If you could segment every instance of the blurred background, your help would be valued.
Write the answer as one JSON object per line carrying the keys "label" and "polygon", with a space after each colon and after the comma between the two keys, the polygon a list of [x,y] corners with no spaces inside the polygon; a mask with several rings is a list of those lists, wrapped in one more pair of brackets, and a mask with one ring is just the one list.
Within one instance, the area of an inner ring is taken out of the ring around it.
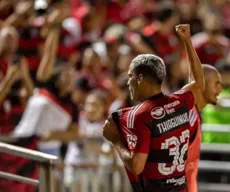
{"label": "blurred background", "polygon": [[[0,136],[14,136],[20,138],[17,142],[11,142],[12,144],[36,150],[58,156],[60,160],[55,169],[54,177],[56,184],[55,191],[78,192],[130,192],[131,189],[121,163],[117,155],[106,141],[102,138],[102,130],[103,124],[108,114],[120,108],[136,104],[130,101],[127,86],[127,73],[130,62],[137,54],[146,53],[153,53],[158,55],[164,60],[167,70],[167,77],[164,83],[164,93],[169,94],[182,87],[189,81],[189,66],[183,45],[174,30],[175,25],[188,22],[191,26],[192,40],[201,62],[216,67],[222,75],[222,90],[217,106],[208,105],[201,114],[203,122],[202,130],[203,138],[199,176],[200,191],[230,191],[230,149],[230,73],[230,0],[224,0],[0,0]],[[37,179],[37,168],[33,162],[27,161],[7,155],[0,154],[0,171],[5,171]],[[31,192],[37,189],[26,184],[0,179],[0,191],[8,192],[19,191]]]}

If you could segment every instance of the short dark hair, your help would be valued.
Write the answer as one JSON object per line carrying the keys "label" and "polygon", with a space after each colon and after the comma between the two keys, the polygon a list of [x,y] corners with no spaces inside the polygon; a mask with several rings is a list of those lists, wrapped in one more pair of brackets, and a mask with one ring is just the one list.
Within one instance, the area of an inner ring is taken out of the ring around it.
{"label": "short dark hair", "polygon": [[142,74],[144,77],[160,85],[161,85],[166,75],[166,72],[165,65],[162,59],[159,57],[155,55],[151,54],[143,54],[139,55],[132,60],[132,63],[134,66],[133,70],[136,75]]}
{"label": "short dark hair", "polygon": [[156,17],[158,21],[162,22],[166,21],[174,15],[178,13],[177,12],[175,8],[171,6],[163,6],[165,7],[161,7],[158,11]]}

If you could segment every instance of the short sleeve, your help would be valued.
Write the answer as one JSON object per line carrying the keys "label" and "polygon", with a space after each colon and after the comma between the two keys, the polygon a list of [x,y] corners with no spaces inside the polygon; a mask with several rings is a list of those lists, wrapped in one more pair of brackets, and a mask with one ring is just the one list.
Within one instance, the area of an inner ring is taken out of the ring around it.
{"label": "short sleeve", "polygon": [[134,121],[134,125],[133,128],[128,129],[128,133],[126,134],[126,138],[129,149],[133,152],[138,153],[148,154],[149,152],[151,136],[151,134],[150,130],[146,127],[146,123],[145,119],[147,119],[141,114],[137,115],[130,121]]}
{"label": "short sleeve", "polygon": [[32,96],[27,105],[24,113],[21,120],[15,129],[13,133],[13,135],[17,136],[18,137],[29,137],[35,135],[37,135],[38,129],[42,123],[42,118],[46,110],[45,109],[45,105],[36,100],[37,99],[33,97]]}
{"label": "short sleeve", "polygon": [[141,105],[137,106],[135,106],[131,108],[126,108],[118,110],[118,111],[111,114],[114,122],[117,126],[121,135],[122,140],[131,152],[147,154],[149,153],[151,135],[150,131],[146,125],[146,118],[142,113],[138,113],[138,109],[140,109]]}
{"label": "short sleeve", "polygon": [[186,89],[182,89],[174,93],[174,95],[177,95],[175,96],[180,97],[180,99],[184,100],[189,107],[189,111],[190,110],[194,107],[195,103],[195,98],[192,92],[192,91],[189,90],[185,88]]}

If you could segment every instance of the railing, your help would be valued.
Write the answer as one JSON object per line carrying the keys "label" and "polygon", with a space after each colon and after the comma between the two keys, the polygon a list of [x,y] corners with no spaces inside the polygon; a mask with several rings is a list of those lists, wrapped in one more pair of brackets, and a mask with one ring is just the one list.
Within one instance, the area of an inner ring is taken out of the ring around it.
{"label": "railing", "polygon": [[[12,174],[0,171],[0,178],[3,178],[17,181],[25,183],[34,185],[39,187],[39,192],[54,192],[53,178],[52,169],[53,171],[53,166],[55,162],[58,158],[54,156],[39,152],[28,149],[23,148],[0,142],[0,153],[4,153],[21,157],[33,160],[40,165],[39,168],[39,181],[34,179],[32,179],[25,177]],[[1,136],[0,140],[3,141],[3,140],[11,141],[14,140],[9,138],[7,139],[3,139]]]}
{"label": "railing", "polygon": [[226,154],[230,154],[230,144],[217,144],[213,143],[215,144],[209,143],[211,144],[207,143],[202,143],[201,146],[201,152],[206,153],[211,153]]}
{"label": "railing", "polygon": [[[30,159],[36,161],[40,165],[39,176],[39,181],[34,179],[24,177],[0,171],[0,178],[10,179],[13,180],[37,186],[39,187],[39,192],[54,192],[53,180],[52,169],[54,164],[57,159],[57,157],[39,152],[19,147],[3,143],[0,143],[0,153],[4,153],[18,156]],[[213,161],[201,160],[199,166],[199,170],[207,172],[211,171],[212,172],[224,172],[222,173],[230,172],[230,163],[228,162]],[[230,154],[230,144],[211,144],[201,143],[201,152],[206,153]],[[199,183],[199,189],[202,191],[229,191],[230,185],[221,183]],[[12,137],[5,137],[0,136],[0,142],[13,142],[18,140]],[[228,128],[227,126],[220,130],[216,127],[212,127],[212,131],[219,132],[219,131],[224,132],[228,132]],[[204,128],[209,129],[208,126]],[[114,165],[113,168],[114,170]],[[112,183],[111,184],[112,187]]]}
{"label": "railing", "polygon": [[[204,171],[208,173],[211,172],[215,172],[219,173],[220,172],[226,174],[230,173],[230,163],[225,161],[202,160],[201,161],[200,159],[199,166],[199,171]],[[212,143],[202,143],[201,146],[201,152],[205,154],[209,153],[213,153],[217,155],[225,154],[226,155],[230,155],[230,144]],[[230,190],[230,185],[225,183],[212,183],[208,182],[208,183],[203,182],[199,182],[199,191],[206,192],[229,192]],[[202,131],[222,132],[229,133],[230,131],[230,125],[204,124],[202,126]]]}

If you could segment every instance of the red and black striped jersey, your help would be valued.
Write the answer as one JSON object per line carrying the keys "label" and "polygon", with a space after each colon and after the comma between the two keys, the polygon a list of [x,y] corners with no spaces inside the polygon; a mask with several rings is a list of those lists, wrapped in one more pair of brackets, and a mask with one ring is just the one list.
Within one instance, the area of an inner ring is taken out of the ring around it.
{"label": "red and black striped jersey", "polygon": [[156,95],[139,105],[129,108],[122,109],[115,113],[113,113],[113,119],[118,125],[121,136],[128,149],[133,152],[148,154],[147,162],[143,171],[140,175],[135,175],[127,169],[127,173],[133,188],[134,192],[175,192],[184,191],[186,187],[185,170],[185,164],[187,157],[187,153],[190,135],[193,131],[190,126],[189,113],[194,105],[194,98],[192,92],[185,90],[181,90],[168,96],[161,93]]}

